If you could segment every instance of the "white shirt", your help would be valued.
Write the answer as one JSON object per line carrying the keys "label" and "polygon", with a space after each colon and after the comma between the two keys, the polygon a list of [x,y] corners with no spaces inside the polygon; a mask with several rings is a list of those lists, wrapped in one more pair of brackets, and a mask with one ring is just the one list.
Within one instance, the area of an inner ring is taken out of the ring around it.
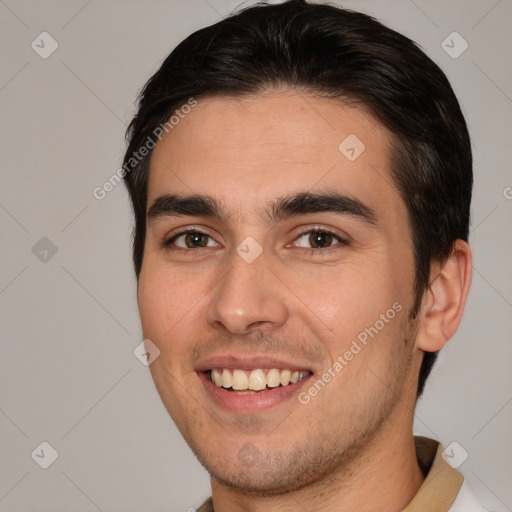
{"label": "white shirt", "polygon": [[466,481],[464,481],[461,486],[455,500],[450,508],[448,512],[489,512],[487,509],[483,508],[477,500]]}

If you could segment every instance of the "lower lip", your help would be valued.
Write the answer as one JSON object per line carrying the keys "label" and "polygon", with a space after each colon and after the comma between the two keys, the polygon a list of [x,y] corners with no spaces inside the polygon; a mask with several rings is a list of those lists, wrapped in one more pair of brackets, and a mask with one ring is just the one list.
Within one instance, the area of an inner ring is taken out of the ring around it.
{"label": "lower lip", "polygon": [[257,393],[243,395],[228,391],[224,388],[216,386],[205,372],[198,372],[198,375],[201,380],[206,391],[215,402],[225,409],[234,412],[242,412],[253,413],[267,410],[297,394],[299,389],[313,376],[311,375],[296,383],[285,386],[280,386]]}

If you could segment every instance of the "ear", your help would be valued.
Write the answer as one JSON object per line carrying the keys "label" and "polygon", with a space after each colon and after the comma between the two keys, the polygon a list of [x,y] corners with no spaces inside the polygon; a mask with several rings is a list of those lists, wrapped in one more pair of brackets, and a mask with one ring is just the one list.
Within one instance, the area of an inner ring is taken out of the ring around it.
{"label": "ear", "polygon": [[455,333],[460,323],[471,283],[472,269],[472,254],[469,245],[460,239],[454,243],[450,256],[442,265],[438,262],[431,265],[431,279],[429,287],[425,292],[421,309],[419,313],[419,318],[418,334],[416,340],[416,347],[427,352],[434,352],[440,350]]}

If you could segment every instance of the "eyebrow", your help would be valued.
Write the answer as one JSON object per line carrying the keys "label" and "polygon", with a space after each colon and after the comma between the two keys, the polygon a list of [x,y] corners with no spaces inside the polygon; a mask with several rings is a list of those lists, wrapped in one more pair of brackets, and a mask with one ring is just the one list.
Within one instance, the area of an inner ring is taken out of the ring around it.
{"label": "eyebrow", "polygon": [[163,217],[178,216],[198,216],[211,217],[223,222],[226,216],[219,202],[207,195],[200,195],[182,196],[167,194],[158,197],[154,200],[147,213],[147,218],[150,224]]}
{"label": "eyebrow", "polygon": [[265,215],[268,222],[275,223],[296,216],[314,213],[328,212],[353,216],[371,225],[377,224],[377,216],[375,211],[358,199],[346,195],[333,192],[323,193],[314,193],[306,192],[283,197],[272,203]]}
{"label": "eyebrow", "polygon": [[[285,220],[292,217],[314,213],[328,212],[352,216],[370,225],[377,225],[377,216],[374,210],[359,200],[350,196],[333,192],[321,193],[303,192],[281,197],[269,203],[261,216],[267,223],[272,224]],[[211,217],[225,224],[229,216],[220,202],[208,195],[193,195],[185,196],[166,194],[156,198],[147,212],[147,219],[150,224],[163,217],[182,216],[194,216]]]}

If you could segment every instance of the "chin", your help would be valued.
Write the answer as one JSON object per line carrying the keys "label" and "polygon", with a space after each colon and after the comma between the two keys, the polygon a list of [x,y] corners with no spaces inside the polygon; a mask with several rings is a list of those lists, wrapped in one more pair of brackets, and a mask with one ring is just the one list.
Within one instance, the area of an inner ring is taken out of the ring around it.
{"label": "chin", "polygon": [[274,496],[293,491],[323,479],[332,469],[336,465],[336,461],[332,453],[306,453],[303,448],[292,449],[288,452],[279,452],[269,447],[266,453],[257,448],[253,443],[247,442],[238,450],[227,455],[225,450],[205,451],[193,449],[194,453],[202,465],[219,484],[247,495],[262,496]]}
{"label": "chin", "polygon": [[248,495],[261,496],[273,496],[297,490],[310,483],[310,479],[305,477],[304,473],[299,479],[294,475],[290,474],[282,469],[260,467],[256,469],[239,468],[238,472],[232,471],[234,469],[217,472],[207,467],[206,469],[210,472],[211,476],[226,487]]}

